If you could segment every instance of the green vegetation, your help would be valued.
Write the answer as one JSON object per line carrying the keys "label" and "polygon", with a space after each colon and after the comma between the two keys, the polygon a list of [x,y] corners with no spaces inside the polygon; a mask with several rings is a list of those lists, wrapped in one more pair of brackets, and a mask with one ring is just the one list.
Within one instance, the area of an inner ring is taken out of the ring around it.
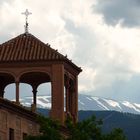
{"label": "green vegetation", "polygon": [[126,140],[122,130],[120,129],[115,129],[111,131],[111,132],[107,134],[103,134],[101,129],[102,123],[102,121],[100,120],[95,120],[97,119],[93,116],[90,118],[82,121],[75,124],[72,122],[70,118],[65,122],[65,133],[67,133],[67,138],[62,132],[62,127],[58,121],[55,121],[49,118],[44,117],[40,116],[38,119],[38,120],[40,124],[40,135],[38,136],[27,136],[25,140]]}
{"label": "green vegetation", "polygon": [[61,126],[59,122],[43,116],[40,116],[37,118],[40,125],[40,135],[38,136],[28,136],[24,139],[27,140],[63,140],[63,138],[60,132],[61,128]]}

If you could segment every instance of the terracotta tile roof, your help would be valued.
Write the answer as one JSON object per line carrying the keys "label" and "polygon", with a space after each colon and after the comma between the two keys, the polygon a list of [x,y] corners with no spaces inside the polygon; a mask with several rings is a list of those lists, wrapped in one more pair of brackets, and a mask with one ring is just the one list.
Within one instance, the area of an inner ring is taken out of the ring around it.
{"label": "terracotta tile roof", "polygon": [[22,34],[18,36],[17,37],[10,40],[0,45],[0,62],[11,61],[22,61],[45,60],[61,60],[68,59],[66,58],[55,50],[51,48],[49,44],[46,44],[42,42],[38,39],[32,35],[30,34]]}
{"label": "terracotta tile roof", "polygon": [[41,41],[37,38],[31,34],[26,34],[24,33],[2,44],[0,44],[0,63],[11,62],[22,62],[29,61],[27,62],[34,61],[50,61],[54,60],[59,61],[61,60],[66,62],[72,65],[80,72],[81,70],[82,69],[78,67],[73,63],[66,57],[61,54],[55,50],[51,48],[49,44],[46,44]]}

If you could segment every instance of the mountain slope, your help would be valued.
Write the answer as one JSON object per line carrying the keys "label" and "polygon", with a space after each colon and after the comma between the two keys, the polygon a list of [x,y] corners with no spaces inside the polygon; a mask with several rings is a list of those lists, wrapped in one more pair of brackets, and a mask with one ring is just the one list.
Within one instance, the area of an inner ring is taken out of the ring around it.
{"label": "mountain slope", "polygon": [[127,138],[127,140],[138,140],[140,137],[140,115],[137,115],[128,113],[124,113],[113,111],[79,111],[79,121],[86,119],[91,116],[94,115],[95,115],[97,119],[101,119],[103,120],[103,124],[102,129],[104,133],[110,132],[113,128],[121,128],[126,136]]}
{"label": "mountain slope", "polygon": [[[100,119],[102,119],[103,122],[102,129],[103,132],[106,133],[110,132],[112,129],[116,128],[120,128],[122,129],[124,133],[127,138],[127,140],[138,140],[140,137],[140,115],[136,114],[127,113],[123,113],[115,111],[79,111],[78,113],[79,119],[77,120],[81,121],[90,117],[94,115],[95,117],[96,115],[97,120]],[[40,108],[39,107],[38,112],[46,116],[48,116],[49,112],[49,110]]]}
{"label": "mountain slope", "polygon": [[[78,104],[79,106],[79,110],[106,110],[110,111],[108,110],[113,110],[121,112],[127,112],[131,113],[140,114],[140,104],[135,103],[131,103],[127,101],[118,101],[110,99],[103,98],[92,96],[87,95],[79,94]],[[51,107],[51,96],[47,95],[49,96],[38,96],[37,99],[37,106],[40,108],[46,108],[50,109]],[[30,106],[32,102],[32,97],[25,97],[21,99],[20,98],[21,103],[26,106]]]}

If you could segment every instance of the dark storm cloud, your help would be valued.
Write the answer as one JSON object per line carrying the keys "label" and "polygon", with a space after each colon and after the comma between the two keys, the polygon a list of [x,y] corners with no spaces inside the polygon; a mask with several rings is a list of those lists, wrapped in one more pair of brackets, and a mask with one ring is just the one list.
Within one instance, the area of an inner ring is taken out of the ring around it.
{"label": "dark storm cloud", "polygon": [[109,25],[113,25],[113,26],[119,23],[121,23],[122,26],[132,27],[137,26],[137,27],[140,26],[140,0],[97,0],[97,5],[94,5],[93,8],[93,12],[96,12],[102,14],[106,23]]}

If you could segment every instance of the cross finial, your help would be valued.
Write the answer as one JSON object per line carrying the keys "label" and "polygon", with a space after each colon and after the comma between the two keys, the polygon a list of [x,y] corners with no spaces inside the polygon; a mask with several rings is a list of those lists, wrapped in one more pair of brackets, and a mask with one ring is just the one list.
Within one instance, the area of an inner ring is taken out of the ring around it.
{"label": "cross finial", "polygon": [[26,9],[25,12],[21,13],[24,15],[25,15],[26,19],[25,17],[25,22],[26,22],[24,26],[25,28],[25,33],[28,33],[28,16],[32,14],[32,13],[27,10],[29,9]]}

